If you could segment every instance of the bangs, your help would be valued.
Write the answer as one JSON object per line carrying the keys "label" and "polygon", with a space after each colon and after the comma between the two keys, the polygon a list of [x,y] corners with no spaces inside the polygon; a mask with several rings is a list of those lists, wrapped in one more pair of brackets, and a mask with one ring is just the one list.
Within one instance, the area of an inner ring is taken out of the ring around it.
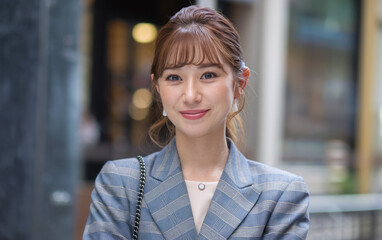
{"label": "bangs", "polygon": [[166,68],[176,68],[191,64],[196,65],[200,65],[206,62],[219,65],[222,64],[222,47],[219,40],[212,38],[213,34],[209,33],[209,30],[203,27],[198,26],[194,26],[189,29],[180,29],[171,36],[170,36],[166,45],[160,50],[162,59],[158,59],[160,65],[158,69],[158,77],[160,77]]}

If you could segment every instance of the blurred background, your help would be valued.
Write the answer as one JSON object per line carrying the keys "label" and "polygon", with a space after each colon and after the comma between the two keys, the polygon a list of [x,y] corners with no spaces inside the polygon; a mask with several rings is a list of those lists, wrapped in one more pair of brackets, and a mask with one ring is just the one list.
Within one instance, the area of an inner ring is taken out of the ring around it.
{"label": "blurred background", "polygon": [[137,1],[115,0],[0,0],[0,240],[80,239],[89,212],[90,196],[95,178],[104,163],[109,160],[147,154],[157,149],[147,140],[146,132],[150,122],[150,107],[153,101],[150,91],[150,69],[157,32],[176,11],[192,4],[199,4],[219,10],[233,22],[240,34],[246,63],[253,72],[246,94],[247,98],[245,112],[246,134],[242,151],[249,158],[293,172],[304,177],[311,193],[311,229],[307,239],[382,239],[382,0],[145,0]]}

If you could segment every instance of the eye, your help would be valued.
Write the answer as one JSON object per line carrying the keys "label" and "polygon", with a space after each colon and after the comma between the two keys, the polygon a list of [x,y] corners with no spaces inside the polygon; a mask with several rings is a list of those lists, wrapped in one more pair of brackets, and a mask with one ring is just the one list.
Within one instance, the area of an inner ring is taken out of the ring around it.
{"label": "eye", "polygon": [[204,73],[201,78],[202,79],[209,79],[213,78],[217,76],[216,74],[211,72],[206,72],[208,73]]}
{"label": "eye", "polygon": [[166,79],[166,80],[173,81],[178,81],[182,79],[177,75],[169,75]]}

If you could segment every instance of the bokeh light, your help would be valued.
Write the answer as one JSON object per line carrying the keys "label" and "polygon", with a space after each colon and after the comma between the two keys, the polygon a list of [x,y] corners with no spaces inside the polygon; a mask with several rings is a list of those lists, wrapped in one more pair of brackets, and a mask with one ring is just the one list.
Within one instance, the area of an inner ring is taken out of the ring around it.
{"label": "bokeh light", "polygon": [[153,24],[149,23],[139,23],[135,25],[132,31],[132,33],[134,40],[140,43],[149,43],[155,40],[157,35],[157,30],[155,26]]}
{"label": "bokeh light", "polygon": [[149,110],[149,108],[152,102],[152,97],[151,93],[148,89],[144,88],[140,88],[135,91],[132,98],[132,103],[129,107],[129,113],[132,119],[139,121],[144,119],[148,116]]}
{"label": "bokeh light", "polygon": [[150,105],[152,101],[152,99],[151,94],[149,90],[145,88],[140,88],[135,91],[133,95],[133,103],[135,107],[140,108],[148,108]]}

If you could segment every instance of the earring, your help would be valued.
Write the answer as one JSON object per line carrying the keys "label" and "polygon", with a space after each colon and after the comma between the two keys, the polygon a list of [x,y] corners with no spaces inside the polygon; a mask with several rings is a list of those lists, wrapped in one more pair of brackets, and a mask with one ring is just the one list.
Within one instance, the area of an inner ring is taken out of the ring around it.
{"label": "earring", "polygon": [[167,114],[164,108],[163,109],[162,115],[166,117],[167,115]]}
{"label": "earring", "polygon": [[238,110],[237,98],[236,100],[235,98],[232,106],[232,110],[233,112],[237,112]]}

